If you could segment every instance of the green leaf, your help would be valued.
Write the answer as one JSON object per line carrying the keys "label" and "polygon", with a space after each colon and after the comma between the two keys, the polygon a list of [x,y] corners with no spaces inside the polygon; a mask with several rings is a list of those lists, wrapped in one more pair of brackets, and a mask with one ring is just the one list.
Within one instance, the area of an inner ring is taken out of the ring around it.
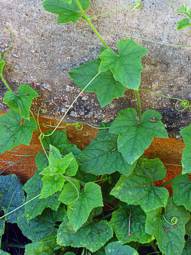
{"label": "green leaf", "polygon": [[37,167],[37,172],[40,173],[46,166],[47,168],[48,162],[48,160],[46,156],[43,152],[39,151],[41,152],[38,152],[35,158],[35,163]]}
{"label": "green leaf", "polygon": [[121,176],[119,180],[111,192],[111,195],[128,204],[136,205],[140,205],[145,212],[147,212],[161,207],[165,207],[167,203],[169,194],[166,188],[160,187],[155,186],[154,183],[159,180],[162,180],[166,175],[166,170],[162,162],[158,159],[143,159],[138,162],[136,167],[133,173],[129,177]]}
{"label": "green leaf", "polygon": [[10,253],[8,253],[2,250],[0,250],[0,255],[10,255]]}
{"label": "green leaf", "polygon": [[121,152],[126,161],[130,164],[133,164],[144,152],[150,145],[155,137],[165,138],[169,136],[168,135],[164,125],[161,121],[162,116],[159,112],[152,110],[148,110],[143,113],[139,122],[136,110],[132,108],[128,108],[120,111],[116,119],[112,123],[110,129],[109,128],[110,133],[117,134],[118,136],[118,151]]}
{"label": "green leaf", "polygon": [[60,201],[64,204],[68,205],[79,199],[80,189],[80,182],[78,180],[74,179],[70,180],[70,183],[66,183],[63,188],[61,194],[60,192],[59,201]]}
{"label": "green leaf", "polygon": [[[3,210],[5,214],[15,209],[20,206],[25,202],[25,198],[24,193],[22,189],[22,186],[19,180],[16,175],[12,175],[2,176],[1,174],[0,179],[0,200],[1,210]],[[15,223],[17,222],[17,218],[21,216],[23,213],[23,208],[21,208],[21,209],[14,212],[6,217],[6,220],[11,223]]]}
{"label": "green leaf", "polygon": [[121,173],[122,174],[127,175],[131,174],[134,169],[136,164],[130,165],[128,164],[117,149],[117,136],[109,133],[108,131],[102,130],[104,131],[99,131],[99,132],[95,140],[92,141],[91,144],[86,147],[79,155],[79,160],[82,171],[96,175],[112,174],[113,173],[117,171]]}
{"label": "green leaf", "polygon": [[89,182],[91,183],[86,183],[83,190],[79,195],[79,199],[68,205],[68,208],[67,213],[70,225],[73,227],[74,231],[77,231],[87,220],[90,214],[94,208],[101,207],[103,206],[102,195],[100,186],[94,183]]}
{"label": "green leaf", "polygon": [[21,144],[25,145],[29,145],[32,138],[33,131],[35,131],[37,127],[35,121],[32,119],[28,120],[24,120],[16,113],[12,111],[10,111],[5,114],[1,116],[0,117],[0,153],[2,153],[8,150],[10,150],[17,146]]}
{"label": "green leaf", "polygon": [[189,6],[183,5],[178,9],[177,13],[178,11],[179,14],[183,14],[189,17],[190,19],[191,17],[191,8],[187,7]]}
{"label": "green leaf", "polygon": [[[65,155],[71,152],[76,156],[77,155],[80,153],[80,149],[75,145],[70,143],[68,139],[67,135],[65,131],[57,130],[50,136],[45,136],[42,141],[43,141],[43,144],[47,152],[48,150],[49,152],[50,145],[54,146],[55,147],[59,150],[62,155]],[[44,133],[47,134],[51,133],[51,131],[50,131],[48,132]]]}
{"label": "green leaf", "polygon": [[145,226],[146,216],[145,214],[139,206],[124,206],[113,212],[112,217],[110,223],[116,235],[117,239],[123,243],[137,242],[140,243],[149,243],[152,241],[153,237],[145,233]]}
{"label": "green leaf", "polygon": [[183,174],[190,173],[191,173],[191,125],[190,125],[186,127],[182,129],[181,129],[180,133],[182,137],[185,144],[185,148],[183,152],[182,159],[182,165],[183,169],[182,172]]}
{"label": "green leaf", "polygon": [[[57,210],[60,204],[60,203],[58,200],[58,194],[54,194],[54,195],[45,199],[40,199],[38,198],[25,205],[25,215],[28,221],[38,216],[39,215],[41,215],[44,210],[44,209],[49,208],[55,211]],[[33,177],[28,180],[24,186],[24,190],[26,193],[27,197],[26,201],[28,201],[33,198],[37,196],[40,192],[42,187],[42,182],[40,177],[38,173],[36,173]]]}
{"label": "green leaf", "polygon": [[177,30],[182,30],[188,27],[191,27],[191,19],[189,18],[183,18],[185,19],[181,19],[181,20],[177,22]]}
{"label": "green leaf", "polygon": [[64,253],[64,255],[77,255],[75,253],[71,252],[68,252]]}
{"label": "green leaf", "polygon": [[[85,91],[85,92],[96,93],[96,95],[101,106],[102,107],[104,107],[112,102],[113,99],[118,98],[123,96],[125,92],[125,87],[115,80],[111,72],[112,71],[101,72],[97,77],[89,86]],[[77,68],[72,69],[70,72],[70,76],[76,85],[82,89],[92,80],[99,71],[100,60],[95,60],[86,63]]]}
{"label": "green leaf", "polygon": [[[1,245],[2,237],[4,235],[5,229],[5,219],[1,219],[0,222],[0,243]],[[0,251],[0,255],[1,255],[1,249]]]}
{"label": "green leaf", "polygon": [[[64,23],[75,22],[79,20],[82,16],[82,14],[76,2],[76,0],[44,0],[43,5],[44,9],[48,11],[49,12],[56,14],[58,17],[58,23]],[[90,2],[89,4],[89,0],[80,0],[80,2],[84,10],[88,9]]]}
{"label": "green leaf", "polygon": [[55,222],[57,221],[54,214],[49,210],[46,211],[44,211],[43,214],[29,221],[26,218],[24,214],[19,217],[18,216],[17,222],[18,226],[21,230],[24,236],[25,236],[29,239],[34,242],[37,242],[42,240],[47,237],[56,233],[57,230]]}
{"label": "green leaf", "polygon": [[186,243],[185,246],[181,255],[190,255],[191,247],[191,238],[189,237],[187,241],[186,239]]}
{"label": "green leaf", "polygon": [[61,191],[65,183],[65,179],[63,175],[62,177],[61,175],[59,176],[54,176],[56,177],[50,176],[43,176],[42,179],[42,187],[40,195],[40,199],[44,199],[48,198],[58,192]]}
{"label": "green leaf", "polygon": [[57,234],[57,241],[58,245],[63,246],[70,246],[75,248],[79,248],[82,247],[87,249],[91,251],[91,252],[95,252],[101,248],[112,238],[113,234],[112,229],[106,221],[95,222],[84,226],[81,228],[76,232],[74,232],[72,228],[68,223],[67,218],[65,218],[63,222],[59,227]]}
{"label": "green leaf", "polygon": [[190,217],[190,214],[182,207],[178,207],[171,201],[173,200],[169,200],[168,204],[165,210],[161,209],[156,210],[149,213],[148,213],[146,221],[146,232],[152,235],[154,235],[157,241],[158,246],[161,252],[166,255],[178,255],[182,254],[183,248],[184,250],[185,241],[184,237],[186,232],[185,229],[185,224],[189,221]]}
{"label": "green leaf", "polygon": [[30,111],[33,100],[38,97],[38,93],[28,85],[27,84],[23,84],[19,86],[18,91],[14,93],[13,91],[7,91],[3,99],[3,103],[4,103],[13,111],[14,111],[19,114],[22,118],[30,120]]}
{"label": "green leaf", "polygon": [[173,200],[176,205],[180,206],[184,206],[187,210],[191,211],[191,181],[188,175],[179,175],[181,176],[177,176],[174,180],[173,178],[173,186],[172,184],[173,190]]}
{"label": "green leaf", "polygon": [[56,236],[50,236],[40,241],[33,242],[25,246],[25,255],[52,255],[54,254],[54,250],[56,246]]}
{"label": "green leaf", "polygon": [[102,52],[100,56],[101,62],[99,70],[102,72],[105,72],[109,70],[113,73],[115,80],[120,82],[125,87],[131,89],[138,90],[140,86],[141,80],[141,73],[143,68],[142,65],[141,61],[143,57],[147,54],[148,50],[145,48],[136,43],[132,40],[122,40],[117,43],[118,52],[117,53],[115,52],[111,49],[107,49]]}
{"label": "green leaf", "polygon": [[2,80],[4,69],[6,63],[4,59],[0,57],[0,80]]}
{"label": "green leaf", "polygon": [[105,255],[138,255],[138,252],[133,248],[127,245],[124,245],[119,242],[112,242],[108,244],[105,248]]}

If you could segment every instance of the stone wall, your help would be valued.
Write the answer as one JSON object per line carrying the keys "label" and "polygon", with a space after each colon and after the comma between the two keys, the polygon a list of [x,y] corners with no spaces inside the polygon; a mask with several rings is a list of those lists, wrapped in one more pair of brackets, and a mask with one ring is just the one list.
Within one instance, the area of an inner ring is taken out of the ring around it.
{"label": "stone wall", "polygon": [[[90,59],[95,58],[101,46],[98,40],[86,24],[81,21],[76,24],[60,25],[56,24],[56,17],[44,11],[40,0],[0,0],[0,48],[2,52],[11,43],[13,48],[6,53],[7,64],[6,73],[9,82],[13,84],[26,83],[31,83],[38,88],[42,96],[41,107],[42,114],[53,117],[62,115],[75,97],[79,91],[68,78],[67,72],[73,67]],[[142,93],[145,108],[152,107],[161,110],[170,130],[176,131],[186,123],[191,121],[191,112],[181,110],[177,100],[172,98],[191,99],[191,34],[189,30],[176,31],[176,23],[180,18],[177,14],[178,7],[183,4],[190,4],[190,0],[143,0],[143,9],[135,10],[131,9],[134,1],[128,0],[93,0],[90,12],[95,25],[108,43],[113,47],[119,38],[133,38],[149,49],[149,54],[145,59],[142,85],[144,89]],[[94,95],[84,94],[75,105],[69,115],[69,119],[77,119],[92,123],[96,123],[102,120],[107,121],[111,120],[119,109],[136,103],[129,92],[123,99],[115,100],[112,105],[101,110]]]}

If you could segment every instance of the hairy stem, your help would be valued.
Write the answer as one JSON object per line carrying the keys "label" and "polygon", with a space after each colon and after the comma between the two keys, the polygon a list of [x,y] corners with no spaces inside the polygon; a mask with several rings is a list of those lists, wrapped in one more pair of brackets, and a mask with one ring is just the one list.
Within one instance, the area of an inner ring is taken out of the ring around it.
{"label": "hairy stem", "polygon": [[104,46],[104,47],[109,48],[110,48],[105,41],[98,31],[95,27],[91,21],[90,17],[87,15],[82,6],[80,2],[80,0],[76,0],[78,6],[81,12],[82,16],[86,21],[90,27],[93,31]]}
{"label": "hairy stem", "polygon": [[134,91],[135,96],[137,105],[137,109],[139,120],[141,120],[142,108],[141,104],[141,100],[140,91],[138,90],[139,91]]}

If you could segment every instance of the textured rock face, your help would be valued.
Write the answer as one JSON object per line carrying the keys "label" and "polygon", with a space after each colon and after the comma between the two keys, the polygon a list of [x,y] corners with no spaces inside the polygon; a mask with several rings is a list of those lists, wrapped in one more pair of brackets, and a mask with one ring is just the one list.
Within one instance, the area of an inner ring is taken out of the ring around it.
{"label": "textured rock face", "polygon": [[[86,24],[81,21],[76,24],[62,25],[57,25],[55,16],[45,12],[42,8],[40,0],[0,0],[0,48],[2,52],[12,42],[12,49],[6,53],[6,57],[8,64],[6,70],[8,80],[13,83],[29,82],[40,89],[43,100],[41,105],[43,113],[52,116],[58,116],[64,113],[79,91],[69,79],[67,73],[71,68],[96,57],[101,46],[99,42]],[[178,100],[172,98],[191,99],[191,35],[189,30],[181,31],[176,31],[176,23],[179,18],[175,10],[182,4],[190,4],[190,0],[144,0],[142,10],[132,10],[133,1],[127,0],[93,0],[90,12],[94,17],[94,23],[107,42],[113,47],[117,39],[131,37],[149,49],[149,54],[145,59],[142,85],[144,89],[142,93],[145,108],[150,107],[156,108],[161,110],[170,130],[177,130],[186,123],[191,121],[191,115],[189,111],[182,111],[179,107]],[[86,94],[82,95],[70,113],[69,118],[92,122],[107,121],[111,120],[119,109],[135,103],[130,92],[125,98],[114,101],[112,105],[101,110],[94,95]]]}

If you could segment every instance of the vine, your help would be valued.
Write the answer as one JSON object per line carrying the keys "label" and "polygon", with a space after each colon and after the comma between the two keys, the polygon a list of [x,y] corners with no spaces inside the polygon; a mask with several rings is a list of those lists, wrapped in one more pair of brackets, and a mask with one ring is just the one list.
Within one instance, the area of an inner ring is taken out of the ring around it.
{"label": "vine", "polygon": [[[168,134],[159,112],[151,109],[143,111],[141,104],[141,86],[142,58],[147,55],[148,50],[131,39],[125,40],[120,40],[116,43],[117,51],[111,48],[97,30],[87,12],[90,4],[89,0],[46,0],[42,3],[46,11],[56,14],[60,23],[76,22],[82,18],[90,27],[104,47],[99,54],[98,58],[74,68],[69,72],[71,79],[81,90],[53,130],[46,133],[42,132],[37,115],[37,121],[31,109],[32,103],[38,96],[37,92],[27,84],[22,84],[14,92],[4,77],[5,60],[1,56],[0,63],[0,78],[7,89],[3,101],[9,108],[8,112],[0,117],[0,154],[21,144],[29,145],[34,131],[39,130],[39,139],[43,150],[36,157],[37,173],[22,187],[15,175],[5,176],[0,176],[0,192],[3,198],[1,206],[4,213],[0,218],[3,233],[5,222],[17,223],[22,232],[32,242],[25,247],[25,255],[52,254],[79,255],[91,254],[100,255],[132,254],[136,255],[141,251],[139,247],[150,245],[155,253],[159,253],[167,255],[185,255],[190,245],[190,238],[185,243],[185,237],[190,236],[191,188],[191,182],[189,176],[191,172],[191,125],[181,130],[181,135],[185,144],[182,160],[182,174],[171,180],[172,188],[172,195],[165,186],[170,182],[161,185],[155,184],[166,178],[166,168],[160,159],[148,159],[142,155],[156,137],[167,138]],[[100,127],[97,137],[87,146],[82,150],[69,142],[66,132],[58,130],[61,124],[82,93],[95,93],[102,108],[109,104],[116,98],[123,97],[128,90],[133,91],[136,102],[136,108],[129,108],[121,110],[115,119],[105,127]],[[190,104],[189,100],[176,99],[184,109],[190,109]],[[10,195],[3,186],[8,184],[14,190]],[[136,1],[138,9],[142,1]]]}

